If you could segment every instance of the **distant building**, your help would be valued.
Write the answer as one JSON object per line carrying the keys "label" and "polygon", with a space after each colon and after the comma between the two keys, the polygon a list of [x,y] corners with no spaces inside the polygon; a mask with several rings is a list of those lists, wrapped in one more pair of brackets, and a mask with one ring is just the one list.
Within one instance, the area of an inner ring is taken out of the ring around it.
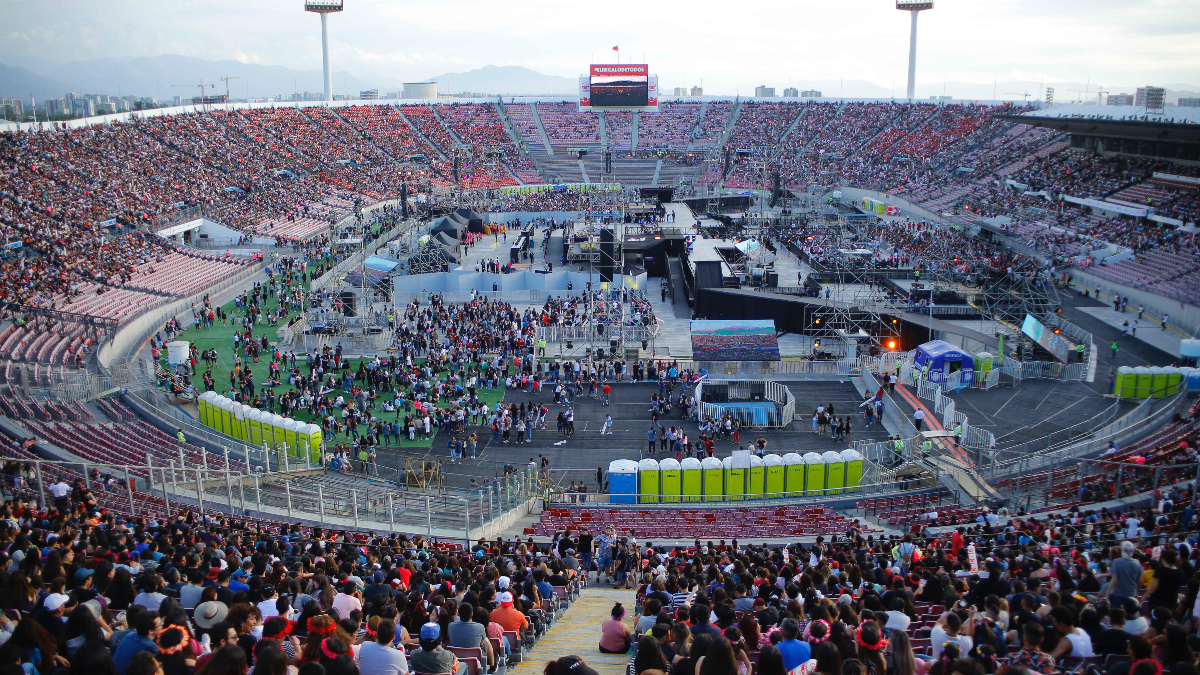
{"label": "distant building", "polygon": [[403,83],[401,99],[437,99],[437,82],[417,82],[415,83]]}
{"label": "distant building", "polygon": [[1134,105],[1134,97],[1126,93],[1121,93],[1119,94],[1110,94],[1107,100],[1107,104],[1111,106],[1130,106]]}
{"label": "distant building", "polygon": [[173,106],[178,106],[182,105],[182,97],[179,95],[175,95],[173,98]]}
{"label": "distant building", "polygon": [[333,100],[338,101],[340,101],[349,100],[348,96],[344,94],[336,94],[333,96]]}
{"label": "distant building", "polygon": [[225,94],[192,97],[190,102],[194,105],[209,105],[225,103],[227,102],[227,97]]}
{"label": "distant building", "polygon": [[1152,94],[1156,94],[1161,101],[1165,96],[1165,89],[1157,87],[1146,86],[1137,88],[1134,105],[1139,106],[1146,106],[1149,98]]}
{"label": "distant building", "polygon": [[822,98],[822,92],[818,90],[805,90],[799,93],[801,97],[810,98]]}
{"label": "distant building", "polygon": [[699,86],[693,86],[691,89],[691,96],[703,96],[703,88]]}
{"label": "distant building", "polygon": [[23,100],[18,98],[0,98],[0,108],[3,108],[3,112],[5,117],[10,120],[19,119],[23,117]]}
{"label": "distant building", "polygon": [[689,89],[686,87],[675,87],[673,92],[675,96],[689,96]]}
{"label": "distant building", "polygon": [[55,99],[46,99],[45,104],[47,114],[51,116],[61,116],[71,114],[70,106],[65,98],[57,98]]}
{"label": "distant building", "polygon": [[378,100],[380,97],[378,88],[369,90],[360,91],[359,98],[363,100]]}
{"label": "distant building", "polygon": [[96,107],[94,102],[88,98],[76,98],[71,101],[71,114],[84,117],[94,116],[96,113]]}
{"label": "distant building", "polygon": [[755,97],[775,97],[775,90],[773,87],[759,86],[755,88]]}
{"label": "distant building", "polygon": [[386,93],[385,99],[398,99],[401,97],[401,93],[398,91],[390,91]]}
{"label": "distant building", "polygon": [[1200,98],[1179,98],[1177,106],[1181,107],[1200,107]]}
{"label": "distant building", "polygon": [[794,98],[799,96],[799,92],[797,88],[790,87],[783,90],[783,97],[790,97]]}

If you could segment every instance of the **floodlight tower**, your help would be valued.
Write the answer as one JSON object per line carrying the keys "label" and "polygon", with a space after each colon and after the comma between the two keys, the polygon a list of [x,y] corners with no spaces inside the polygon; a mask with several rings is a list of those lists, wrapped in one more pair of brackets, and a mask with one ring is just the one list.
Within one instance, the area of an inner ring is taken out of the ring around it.
{"label": "floodlight tower", "polygon": [[896,9],[911,12],[910,48],[908,66],[907,98],[911,101],[915,96],[916,45],[917,41],[917,18],[920,11],[933,9],[934,4],[933,0],[896,0]]}
{"label": "floodlight tower", "polygon": [[321,21],[323,69],[324,101],[332,101],[332,84],[330,67],[327,22],[328,14],[343,11],[343,0],[305,0],[305,11],[320,14]]}

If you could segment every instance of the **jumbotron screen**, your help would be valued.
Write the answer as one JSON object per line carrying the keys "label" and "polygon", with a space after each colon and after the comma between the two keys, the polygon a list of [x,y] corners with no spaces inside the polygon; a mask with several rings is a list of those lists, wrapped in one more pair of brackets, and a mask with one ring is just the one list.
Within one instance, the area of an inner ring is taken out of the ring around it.
{"label": "jumbotron screen", "polygon": [[644,107],[649,105],[649,83],[648,66],[644,64],[626,64],[598,65],[592,64],[590,74],[590,105],[594,107]]}

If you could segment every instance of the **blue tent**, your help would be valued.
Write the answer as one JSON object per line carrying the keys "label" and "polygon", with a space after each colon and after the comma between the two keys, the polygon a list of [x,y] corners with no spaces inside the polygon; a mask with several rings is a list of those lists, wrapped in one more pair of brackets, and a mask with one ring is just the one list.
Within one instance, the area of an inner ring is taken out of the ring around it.
{"label": "blue tent", "polygon": [[917,370],[922,373],[927,373],[928,382],[939,383],[944,382],[945,376],[959,370],[963,371],[961,382],[966,385],[973,382],[974,355],[950,343],[940,340],[936,340],[922,344],[917,348],[914,363]]}

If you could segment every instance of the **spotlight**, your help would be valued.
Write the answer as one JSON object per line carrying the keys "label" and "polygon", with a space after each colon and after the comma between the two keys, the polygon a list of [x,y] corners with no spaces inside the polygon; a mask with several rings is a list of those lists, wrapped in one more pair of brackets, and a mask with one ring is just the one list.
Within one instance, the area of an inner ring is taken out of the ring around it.
{"label": "spotlight", "polygon": [[895,340],[890,340],[887,345],[889,349],[893,350],[897,348],[897,344]]}

